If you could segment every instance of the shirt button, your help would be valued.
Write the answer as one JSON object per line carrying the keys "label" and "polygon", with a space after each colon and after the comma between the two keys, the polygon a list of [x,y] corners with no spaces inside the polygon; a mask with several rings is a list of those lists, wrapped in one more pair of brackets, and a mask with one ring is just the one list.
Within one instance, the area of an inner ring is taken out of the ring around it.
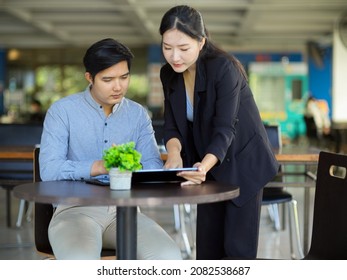
{"label": "shirt button", "polygon": [[108,143],[108,140],[104,140],[104,143]]}

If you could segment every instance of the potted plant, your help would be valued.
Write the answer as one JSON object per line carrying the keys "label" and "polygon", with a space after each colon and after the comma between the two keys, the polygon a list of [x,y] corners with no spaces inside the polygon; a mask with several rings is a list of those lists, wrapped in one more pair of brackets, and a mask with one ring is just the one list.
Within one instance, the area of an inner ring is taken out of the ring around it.
{"label": "potted plant", "polygon": [[131,182],[132,172],[143,168],[140,162],[141,158],[141,154],[135,150],[135,142],[129,142],[124,144],[116,145],[112,145],[111,147],[104,151],[103,159],[105,168],[109,171],[110,181],[110,188],[113,189],[118,190],[131,189]]}

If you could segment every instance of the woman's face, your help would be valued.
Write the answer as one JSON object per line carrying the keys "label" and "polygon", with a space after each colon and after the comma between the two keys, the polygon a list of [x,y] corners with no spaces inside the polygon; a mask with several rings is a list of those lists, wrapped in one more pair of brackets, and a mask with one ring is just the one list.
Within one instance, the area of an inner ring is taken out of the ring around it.
{"label": "woman's face", "polygon": [[163,54],[166,60],[172,67],[175,72],[182,73],[186,70],[192,66],[195,67],[195,63],[203,46],[205,42],[205,38],[201,41],[194,39],[182,32],[176,29],[170,29],[163,34],[162,39],[162,48]]}

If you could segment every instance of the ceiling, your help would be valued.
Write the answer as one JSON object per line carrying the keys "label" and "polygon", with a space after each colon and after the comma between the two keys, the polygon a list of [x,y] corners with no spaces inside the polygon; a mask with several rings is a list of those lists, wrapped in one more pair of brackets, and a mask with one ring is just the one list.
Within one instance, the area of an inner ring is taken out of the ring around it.
{"label": "ceiling", "polygon": [[308,42],[313,42],[323,45],[331,44],[334,25],[343,12],[347,10],[347,0],[197,0],[191,1],[147,0],[0,0],[0,48],[38,48],[85,47],[100,39],[107,37],[112,37],[117,39],[131,47],[144,47],[150,44],[160,43],[158,29],[162,14],[172,6],[178,4],[188,4],[198,9],[202,14],[212,39],[219,45],[228,50],[240,50],[303,51]]}

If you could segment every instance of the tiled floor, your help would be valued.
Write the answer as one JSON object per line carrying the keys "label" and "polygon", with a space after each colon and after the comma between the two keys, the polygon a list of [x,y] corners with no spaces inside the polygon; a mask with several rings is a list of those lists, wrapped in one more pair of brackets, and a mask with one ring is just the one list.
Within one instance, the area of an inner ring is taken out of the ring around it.
{"label": "tiled floor", "polygon": [[[36,260],[44,258],[36,253],[33,240],[33,222],[28,222],[24,220],[20,229],[14,226],[10,228],[6,227],[5,202],[5,191],[0,187],[0,250],[0,260]],[[259,258],[282,259],[290,259],[288,224],[283,231],[275,231],[269,217],[267,208],[263,206],[262,210],[258,256]],[[161,208],[142,208],[142,211],[157,220],[178,243],[182,249],[182,254],[184,258],[188,258],[186,252],[183,239],[179,232],[175,231],[173,207],[163,207]],[[290,188],[289,190],[298,202],[298,206],[300,222],[302,225],[303,215],[302,211],[303,207],[303,198],[304,190],[301,188]],[[18,200],[13,197],[13,207],[12,211],[13,217],[13,225],[16,222],[18,210]],[[187,224],[187,230],[189,234],[191,231],[191,224]],[[311,189],[311,200],[313,200],[314,193],[314,189]],[[194,259],[194,248],[190,258]],[[190,243],[193,244],[191,236],[188,236]],[[192,207],[193,214],[196,208]]]}

